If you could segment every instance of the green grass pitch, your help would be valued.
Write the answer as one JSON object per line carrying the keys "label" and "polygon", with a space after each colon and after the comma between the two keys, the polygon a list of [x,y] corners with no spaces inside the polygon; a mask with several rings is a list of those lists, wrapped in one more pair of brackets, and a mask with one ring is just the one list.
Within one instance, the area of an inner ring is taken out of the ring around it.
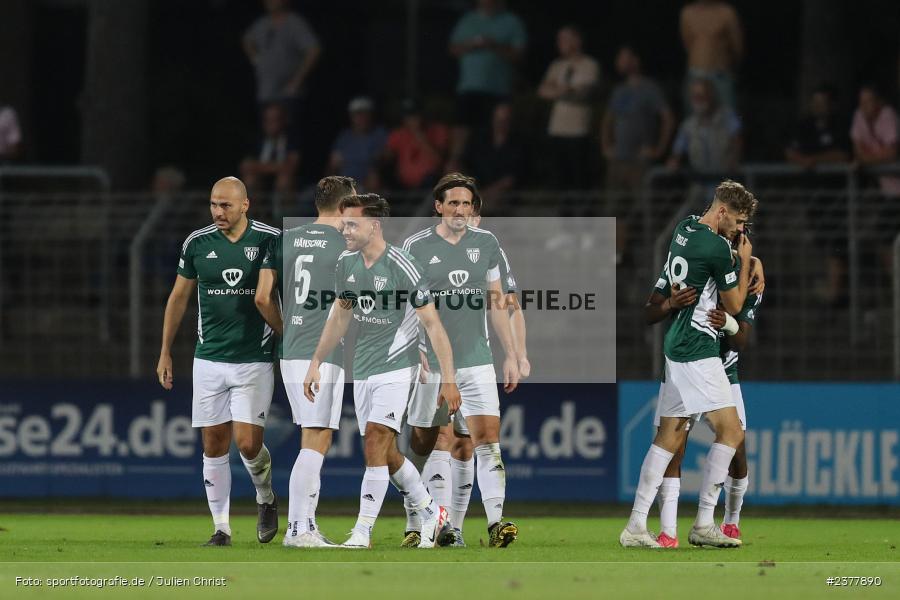
{"label": "green grass pitch", "polygon": [[[363,600],[412,597],[551,599],[584,598],[697,598],[702,592],[730,598],[900,597],[900,527],[894,519],[814,519],[744,518],[745,547],[731,550],[697,549],[688,545],[673,551],[622,549],[617,540],[628,510],[619,518],[567,518],[527,517],[519,520],[520,540],[507,549],[491,549],[480,546],[483,519],[473,515],[466,523],[467,549],[408,550],[397,548],[405,521],[395,517],[380,518],[375,528],[372,551],[283,549],[280,535],[267,546],[255,542],[255,517],[235,516],[232,548],[200,548],[211,532],[206,516],[164,516],[68,514],[0,514],[0,598],[160,597],[223,598],[357,598]],[[50,590],[48,578],[73,578],[143,578],[146,587],[58,587]],[[319,519],[323,532],[340,543],[355,521],[351,516],[330,516]],[[881,577],[879,587],[827,586],[826,577]],[[224,578],[225,586],[193,586],[193,577]],[[188,579],[189,586],[158,585],[157,577]],[[16,577],[42,579],[42,586],[16,585]],[[680,521],[680,536],[685,542],[691,518]]]}

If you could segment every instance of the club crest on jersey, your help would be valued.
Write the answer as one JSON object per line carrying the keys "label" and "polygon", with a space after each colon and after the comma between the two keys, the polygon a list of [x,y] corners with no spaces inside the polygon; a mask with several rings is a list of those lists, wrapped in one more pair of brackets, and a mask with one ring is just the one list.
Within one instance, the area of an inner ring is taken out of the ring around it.
{"label": "club crest on jersey", "polygon": [[469,272],[465,270],[453,270],[448,275],[449,280],[455,287],[459,287],[466,283],[469,277]]}
{"label": "club crest on jersey", "polygon": [[477,263],[480,257],[480,248],[467,248],[466,250],[468,257],[472,263]]}
{"label": "club crest on jersey", "polygon": [[386,286],[387,282],[387,278],[385,277],[375,275],[374,278],[374,283],[375,291],[379,292],[383,290]]}
{"label": "club crest on jersey", "polygon": [[243,271],[241,269],[233,268],[222,270],[222,276],[224,280],[230,287],[234,287],[238,283],[239,283],[243,275]]}
{"label": "club crest on jersey", "polygon": [[259,254],[259,247],[244,247],[244,253],[246,257],[250,262],[254,261]]}
{"label": "club crest on jersey", "polygon": [[362,295],[358,297],[357,302],[359,306],[363,313],[367,315],[372,312],[375,306],[375,297],[368,295]]}

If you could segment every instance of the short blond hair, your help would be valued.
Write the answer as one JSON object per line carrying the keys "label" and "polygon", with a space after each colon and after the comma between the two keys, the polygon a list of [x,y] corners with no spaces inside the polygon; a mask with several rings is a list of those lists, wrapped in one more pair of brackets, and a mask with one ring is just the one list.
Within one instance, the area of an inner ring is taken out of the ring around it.
{"label": "short blond hair", "polygon": [[749,217],[754,215],[758,205],[758,202],[754,195],[741,184],[730,179],[726,179],[719,184],[715,191],[714,200],[722,203],[739,214],[744,214]]}

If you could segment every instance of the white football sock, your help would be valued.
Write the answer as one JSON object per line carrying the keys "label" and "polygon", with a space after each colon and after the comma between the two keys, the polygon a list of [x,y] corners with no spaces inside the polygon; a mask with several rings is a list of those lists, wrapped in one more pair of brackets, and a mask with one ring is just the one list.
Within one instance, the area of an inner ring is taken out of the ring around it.
{"label": "white football sock", "polygon": [[231,530],[229,520],[230,507],[231,473],[228,454],[220,457],[211,458],[203,454],[203,470],[204,484],[210,510],[214,523],[215,530],[219,530],[231,536]]}
{"label": "white football sock", "polygon": [[632,512],[627,527],[631,533],[638,533],[646,531],[647,516],[656,496],[658,490],[663,480],[665,471],[674,454],[656,445],[651,445],[642,464]]}
{"label": "white football sock", "polygon": [[[404,507],[407,518],[406,531],[421,531],[421,516],[418,509],[413,506],[408,495],[403,497]],[[428,455],[420,455],[416,453],[410,448],[406,458],[412,462],[419,473],[422,473],[425,465],[428,460]]]}
{"label": "white football sock", "polygon": [[320,497],[321,481],[321,474],[316,478],[314,491],[310,498],[310,502],[307,513],[307,517],[311,531],[317,531],[318,527],[316,519],[316,512]]}
{"label": "white football sock", "polygon": [[324,457],[321,453],[311,449],[302,449],[299,453],[291,473],[289,487],[289,498],[288,519],[292,535],[297,535],[313,530],[310,516],[310,506],[313,499]]}
{"label": "white football sock", "polygon": [[503,507],[505,500],[505,468],[503,464],[499,442],[481,445],[475,448],[477,480],[489,527],[500,521],[503,515]]}
{"label": "white football sock", "polygon": [[451,502],[451,474],[450,451],[433,451],[428,459],[422,472],[422,481],[426,486],[430,494],[439,506],[449,507]]}
{"label": "white football sock", "polygon": [[451,472],[452,494],[450,517],[451,522],[454,527],[462,530],[473,487],[475,475],[475,461],[473,457],[466,461],[460,461],[451,457]]}
{"label": "white football sock", "polygon": [[734,479],[729,476],[726,478],[724,486],[725,492],[725,514],[724,523],[738,525],[744,496],[748,488],[749,480],[749,476],[739,479]]}
{"label": "white football sock", "polygon": [[667,477],[663,479],[658,491],[657,498],[660,510],[661,532],[673,538],[677,538],[677,513],[680,488],[680,478],[669,478]]}
{"label": "white football sock", "polygon": [[410,460],[404,459],[402,466],[394,474],[390,475],[390,481],[401,494],[404,498],[408,498],[411,506],[415,509],[421,509],[430,505],[432,499],[421,480],[420,474]]}
{"label": "white football sock", "polygon": [[714,523],[714,514],[721,489],[727,476],[729,466],[736,450],[728,446],[718,443],[713,443],[709,450],[703,472],[703,477],[699,493],[699,504],[695,526],[704,527]]}
{"label": "white football sock", "polygon": [[257,456],[252,459],[248,459],[241,454],[241,457],[246,468],[256,489],[256,500],[257,504],[268,504],[273,502],[275,497],[272,488],[272,482],[271,457],[266,446],[263,445]]}
{"label": "white football sock", "polygon": [[375,467],[367,467],[361,486],[360,499],[360,508],[357,522],[353,529],[369,537],[379,514],[387,491],[390,478],[387,465]]}

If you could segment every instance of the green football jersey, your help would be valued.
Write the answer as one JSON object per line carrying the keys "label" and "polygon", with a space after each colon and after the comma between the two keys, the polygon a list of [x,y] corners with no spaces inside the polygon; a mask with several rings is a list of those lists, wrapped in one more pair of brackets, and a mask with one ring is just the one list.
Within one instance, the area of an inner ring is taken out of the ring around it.
{"label": "green football jersey", "polygon": [[375,375],[418,364],[417,344],[418,336],[418,318],[415,309],[432,301],[422,268],[414,258],[399,248],[388,244],[386,250],[370,267],[366,267],[361,252],[343,252],[338,261],[335,274],[335,288],[338,298],[353,301],[353,318],[359,325],[353,362],[353,380],[363,380]]}
{"label": "green football jersey", "polygon": [[517,292],[517,283],[512,271],[511,265],[505,252],[501,246],[500,251],[501,259],[499,263],[500,276],[501,286],[504,294],[515,293]]}
{"label": "green football jersey", "polygon": [[664,270],[666,282],[671,286],[675,284],[691,286],[697,290],[698,299],[696,303],[677,312],[666,334],[664,342],[664,352],[669,359],[678,362],[688,362],[719,356],[718,332],[707,322],[707,312],[715,308],[718,302],[718,292],[730,289],[737,285],[737,274],[733,266],[730,244],[726,239],[718,235],[696,217],[690,217],[677,224],[672,237]]}
{"label": "green football jersey", "polygon": [[[335,270],[338,258],[346,249],[346,243],[340,232],[331,225],[311,223],[284,231],[283,235],[271,240],[261,268],[276,270],[282,301],[283,335],[278,344],[278,357],[290,360],[310,360],[313,356],[335,299]],[[340,344],[324,361],[342,366],[343,348]]]}
{"label": "green football jersey", "polygon": [[[729,346],[725,333],[719,330],[720,346],[720,356],[730,383],[735,384],[739,383],[738,374],[738,361],[739,353]],[[748,294],[747,298],[741,310],[734,318],[740,323],[742,321],[748,323],[751,327],[755,324],[755,320],[762,300],[762,294]]]}
{"label": "green football jersey", "polygon": [[194,357],[213,361],[233,363],[271,362],[273,346],[272,331],[259,314],[254,301],[259,268],[270,240],[279,234],[279,230],[257,221],[249,220],[246,230],[239,240],[232,242],[213,224],[190,234],[184,242],[177,273],[185,278],[197,280],[198,306],[197,343]]}
{"label": "green football jersey", "polygon": [[[718,334],[719,344],[719,354],[725,368],[725,372],[731,384],[739,384],[738,371],[738,352],[732,349],[728,343],[726,334],[720,330]],[[751,326],[755,325],[755,321],[762,299],[762,294],[748,294],[742,309],[735,318],[739,322],[746,322]],[[655,291],[666,297],[671,296],[671,288],[666,276],[665,267],[654,287]]]}
{"label": "green football jersey", "polygon": [[[486,230],[470,227],[456,244],[451,243],[437,233],[435,226],[416,233],[404,242],[404,248],[425,267],[425,276],[453,351],[454,365],[457,369],[494,363],[488,339],[487,318],[487,294],[490,282],[500,278],[500,264],[505,262],[497,238]],[[429,365],[436,365],[437,358],[432,349],[430,340],[425,340]]]}

